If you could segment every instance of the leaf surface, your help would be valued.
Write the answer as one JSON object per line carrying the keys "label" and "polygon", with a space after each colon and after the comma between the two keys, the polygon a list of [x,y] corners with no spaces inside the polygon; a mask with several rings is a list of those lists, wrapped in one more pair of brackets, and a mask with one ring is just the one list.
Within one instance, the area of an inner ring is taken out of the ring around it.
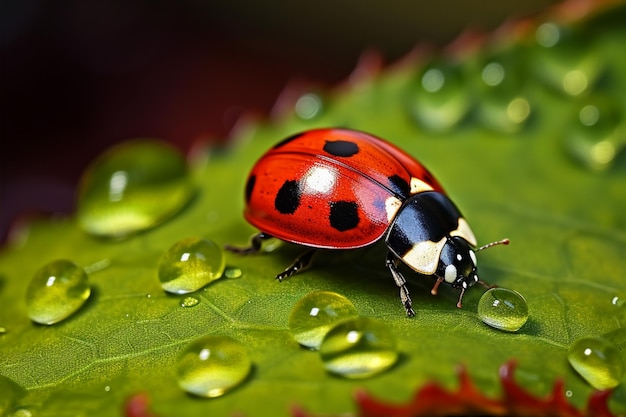
{"label": "leaf surface", "polygon": [[[582,408],[593,389],[567,364],[567,348],[578,338],[623,331],[626,324],[623,302],[626,292],[626,157],[618,152],[612,167],[599,173],[578,163],[567,151],[567,136],[582,104],[598,95],[611,97],[618,105],[623,129],[626,97],[614,93],[626,90],[626,59],[622,52],[626,29],[599,17],[579,30],[593,38],[592,55],[602,63],[603,75],[589,94],[571,98],[528,76],[524,89],[532,108],[531,119],[519,133],[500,133],[483,127],[477,114],[484,97],[473,89],[481,54],[474,54],[461,63],[468,84],[457,92],[475,109],[448,133],[434,133],[418,125],[410,112],[423,62],[389,71],[322,100],[323,109],[314,117],[306,120],[292,114],[279,122],[258,124],[241,134],[232,150],[215,152],[193,167],[197,197],[172,220],[152,230],[118,241],[95,239],[81,232],[74,218],[33,222],[20,240],[0,253],[0,328],[0,372],[29,391],[13,404],[37,409],[40,416],[88,415],[103,416],[121,412],[125,399],[138,392],[147,392],[158,415],[213,415],[286,416],[294,404],[321,415],[354,411],[353,391],[358,387],[390,402],[406,402],[419,387],[432,380],[449,387],[456,386],[456,365],[464,364],[478,387],[489,396],[499,394],[497,369],[512,357],[517,361],[517,381],[537,396],[548,394],[556,378],[563,378],[572,404]],[[395,285],[384,265],[385,248],[376,246],[346,253],[325,252],[312,269],[279,284],[273,278],[300,252],[287,244],[273,253],[254,256],[227,255],[227,264],[243,270],[241,279],[222,278],[193,294],[201,302],[193,308],[180,307],[181,297],[162,292],[155,270],[161,253],[183,237],[202,236],[223,244],[244,244],[254,231],[242,218],[244,182],[251,165],[268,147],[292,133],[320,126],[342,126],[367,131],[392,141],[415,156],[433,172],[469,221],[482,244],[508,236],[512,245],[480,252],[478,262],[482,280],[521,292],[529,303],[530,319],[518,333],[505,333],[485,326],[475,314],[482,289],[477,287],[467,292],[462,310],[455,308],[457,292],[444,287],[436,298],[429,294],[433,281],[415,276],[409,284],[417,315],[413,320],[405,317]],[[361,315],[383,320],[397,337],[401,359],[391,370],[371,379],[353,381],[331,376],[324,371],[317,353],[301,348],[291,337],[286,323],[292,306],[303,296],[316,290],[331,290],[349,297]],[[173,373],[177,353],[190,341],[205,334],[227,334],[246,344],[254,366],[250,377],[237,389],[217,399],[197,399],[179,390]],[[27,283],[41,265],[62,257],[97,270],[91,273],[92,295],[85,306],[72,317],[54,326],[39,326],[28,320],[24,299]],[[530,64],[534,47],[523,39],[506,47]],[[626,395],[623,384],[613,394],[609,405],[617,413],[626,413]]]}

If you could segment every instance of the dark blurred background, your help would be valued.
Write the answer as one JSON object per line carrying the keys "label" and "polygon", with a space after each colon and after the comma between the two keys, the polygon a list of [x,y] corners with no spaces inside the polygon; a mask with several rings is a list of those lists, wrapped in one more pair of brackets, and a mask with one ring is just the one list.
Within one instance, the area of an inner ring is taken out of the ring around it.
{"label": "dark blurred background", "polygon": [[511,17],[528,16],[558,2],[550,0],[501,1],[440,0],[436,1],[390,0],[247,1],[243,0],[124,0],[92,1],[0,0],[0,243],[6,238],[10,223],[20,215],[36,213],[72,213],[74,192],[80,173],[93,158],[112,144],[134,137],[155,137],[167,140],[185,151],[196,141],[224,141],[240,114],[252,113],[266,118],[282,88],[294,81],[330,88],[348,76],[364,50],[377,50],[387,64],[395,62],[422,41],[443,46],[468,27],[490,31]]}

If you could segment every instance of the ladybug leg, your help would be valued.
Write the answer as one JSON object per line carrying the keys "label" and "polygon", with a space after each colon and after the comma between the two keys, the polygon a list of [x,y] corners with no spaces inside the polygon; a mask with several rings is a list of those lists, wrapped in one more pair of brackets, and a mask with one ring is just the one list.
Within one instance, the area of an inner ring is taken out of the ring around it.
{"label": "ladybug leg", "polygon": [[292,264],[288,267],[282,272],[277,275],[276,278],[279,281],[290,277],[293,275],[310,267],[312,263],[314,256],[317,252],[313,249],[309,249],[297,257]]}
{"label": "ladybug leg", "polygon": [[399,260],[390,252],[389,252],[386,259],[386,265],[389,269],[393,277],[396,284],[400,290],[400,298],[405,310],[408,317],[415,317],[415,312],[412,307],[412,303],[406,283],[405,279],[398,269],[398,264]]}
{"label": "ladybug leg", "polygon": [[225,245],[225,249],[231,252],[241,254],[254,254],[260,252],[263,242],[274,237],[266,233],[260,232],[252,237],[250,241],[250,246],[242,247],[230,245]]}

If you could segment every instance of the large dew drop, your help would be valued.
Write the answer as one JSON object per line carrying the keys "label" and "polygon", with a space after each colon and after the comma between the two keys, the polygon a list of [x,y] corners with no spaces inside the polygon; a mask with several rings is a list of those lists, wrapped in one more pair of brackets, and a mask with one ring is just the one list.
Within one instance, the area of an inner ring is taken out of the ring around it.
{"label": "large dew drop", "polygon": [[81,227],[90,234],[107,237],[120,237],[156,226],[177,213],[189,200],[194,192],[188,177],[188,168],[182,155],[174,148],[164,143],[154,140],[133,140],[114,147],[104,154],[88,167],[81,179],[78,197],[78,219]]}
{"label": "large dew drop", "polygon": [[165,291],[176,294],[183,294],[196,291],[213,281],[222,277],[225,267],[225,260],[222,248],[213,242],[205,239],[193,237],[184,239],[176,243],[163,254],[158,264],[158,276],[162,287]]}
{"label": "large dew drop", "polygon": [[37,271],[33,277],[27,289],[26,298],[27,311],[30,318],[37,323],[49,325],[66,319],[78,310],[89,297],[91,292],[87,275],[83,268],[68,260],[58,260],[47,264]]}
{"label": "large dew drop", "polygon": [[189,344],[179,355],[176,367],[176,373],[179,386],[185,391],[198,396],[211,398],[220,396],[242,383],[248,375],[252,365],[244,345],[229,336],[205,336]]}
{"label": "large dew drop", "polygon": [[620,384],[625,375],[626,369],[624,362],[617,347],[605,339],[589,337],[580,339],[571,345],[568,351],[568,360],[572,367],[593,387],[599,390],[604,390],[613,388]]}
{"label": "large dew drop", "polygon": [[492,288],[484,293],[479,301],[478,308],[478,315],[484,323],[492,327],[502,330],[512,332],[518,331],[526,322],[528,318],[528,306],[523,296],[515,291],[504,288]]}
{"label": "large dew drop", "polygon": [[328,332],[338,321],[357,316],[358,315],[355,307],[347,298],[337,293],[325,291],[317,291],[307,295],[298,301],[294,306],[290,314],[288,323],[290,331],[295,340],[301,345],[311,349],[319,349],[324,337]]}
{"label": "large dew drop", "polygon": [[348,378],[368,378],[386,370],[395,364],[399,356],[397,351],[395,338],[385,323],[377,320],[366,318],[355,318],[342,321],[329,331],[324,338],[320,347],[320,355],[325,368],[328,372]]}

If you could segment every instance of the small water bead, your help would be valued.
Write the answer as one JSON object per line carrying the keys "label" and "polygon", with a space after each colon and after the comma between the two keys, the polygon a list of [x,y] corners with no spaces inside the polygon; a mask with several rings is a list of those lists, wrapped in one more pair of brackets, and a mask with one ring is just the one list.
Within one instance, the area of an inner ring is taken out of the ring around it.
{"label": "small water bead", "polygon": [[82,176],[78,196],[78,218],[80,226],[88,233],[99,236],[112,237],[120,237],[156,226],[177,213],[191,198],[193,191],[184,157],[174,148],[160,141],[143,139],[130,141],[114,147],[105,153],[90,165]]}
{"label": "small water bead", "polygon": [[334,326],[325,336],[320,347],[320,356],[325,368],[328,372],[352,379],[371,377],[388,369],[395,364],[399,356],[396,346],[395,338],[385,323],[372,319],[363,317],[345,320]]}
{"label": "small water bead", "polygon": [[311,349],[319,349],[323,339],[330,329],[341,320],[357,316],[358,314],[354,305],[345,297],[337,293],[325,291],[317,291],[309,294],[304,297],[297,302],[292,309],[289,318],[288,325],[293,338],[300,344]]}
{"label": "small water bead", "polygon": [[37,323],[50,325],[66,319],[81,308],[90,295],[91,291],[86,273],[83,268],[68,260],[56,260],[45,265],[37,271],[31,280],[26,292],[26,304],[29,317]]}
{"label": "small water bead", "polygon": [[505,331],[514,332],[520,329],[526,322],[528,318],[528,306],[526,301],[522,295],[516,291],[504,288],[491,288],[484,293],[481,297],[478,304],[478,315],[483,322],[492,327]]}
{"label": "small water bead", "polygon": [[419,125],[427,129],[435,131],[445,131],[457,125],[465,116],[469,110],[471,103],[470,97],[463,86],[464,82],[460,66],[446,62],[432,64],[424,68],[418,79],[409,104],[411,113]]}
{"label": "small water bead", "polygon": [[224,272],[224,276],[227,278],[232,279],[237,279],[242,277],[243,273],[241,269],[236,267],[226,267]]}
{"label": "small water bead", "polygon": [[252,365],[245,347],[242,343],[228,336],[205,336],[190,343],[180,354],[177,361],[176,369],[178,384],[185,391],[198,396],[211,398],[220,396],[242,383],[250,372]]}
{"label": "small water bead", "polygon": [[158,277],[164,290],[171,293],[182,294],[193,292],[218,279],[222,276],[225,268],[225,260],[222,248],[214,242],[201,238],[194,237],[184,239],[176,243],[163,254],[158,264]]}
{"label": "small water bead", "polygon": [[568,351],[568,360],[572,367],[593,387],[599,390],[604,390],[613,388],[619,385],[625,374],[625,365],[619,351],[615,345],[604,339],[600,338],[589,337],[580,339],[571,345]]}
{"label": "small water bead", "polygon": [[194,307],[200,303],[200,301],[197,297],[188,296],[183,298],[180,302],[180,306],[185,308]]}

